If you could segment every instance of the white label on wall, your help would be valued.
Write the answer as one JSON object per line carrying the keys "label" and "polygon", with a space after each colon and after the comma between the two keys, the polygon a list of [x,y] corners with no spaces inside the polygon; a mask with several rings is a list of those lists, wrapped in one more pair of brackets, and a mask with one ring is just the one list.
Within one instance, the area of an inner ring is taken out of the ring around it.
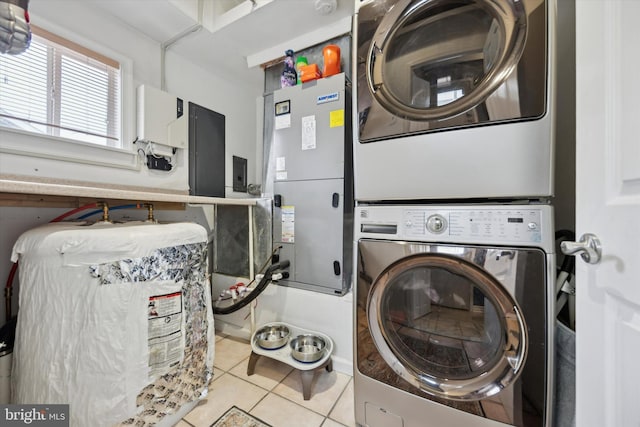
{"label": "white label on wall", "polygon": [[281,241],[287,243],[294,243],[295,237],[295,206],[282,206],[281,211],[282,230],[281,235]]}
{"label": "white label on wall", "polygon": [[280,171],[276,172],[276,180],[286,180],[287,178],[287,171]]}
{"label": "white label on wall", "polygon": [[310,116],[302,117],[302,150],[308,150],[316,148],[316,124],[315,115]]}
{"label": "white label on wall", "polygon": [[276,171],[282,171],[286,170],[286,164],[285,157],[277,157],[276,160]]}

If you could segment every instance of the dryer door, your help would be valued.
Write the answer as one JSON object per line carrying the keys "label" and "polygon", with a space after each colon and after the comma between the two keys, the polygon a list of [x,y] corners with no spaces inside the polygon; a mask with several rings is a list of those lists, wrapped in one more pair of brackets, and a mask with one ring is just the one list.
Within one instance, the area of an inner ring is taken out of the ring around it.
{"label": "dryer door", "polygon": [[527,328],[519,306],[507,290],[486,270],[462,258],[444,253],[419,253],[402,258],[388,266],[373,282],[368,296],[367,307],[368,326],[378,351],[387,364],[402,378],[430,395],[452,400],[476,400],[495,395],[516,380],[522,371],[527,353]]}
{"label": "dryer door", "polygon": [[372,41],[367,58],[367,79],[371,91],[380,104],[401,117],[418,120],[437,120],[450,118],[473,108],[482,102],[507,79],[519,61],[525,45],[527,25],[524,7],[520,1],[482,0],[457,2],[448,0],[400,0],[383,18]]}
{"label": "dryer door", "polygon": [[546,108],[547,47],[546,2],[539,0],[375,0],[360,7],[356,21],[358,105],[361,142],[370,142],[381,138],[515,120],[534,119],[544,116]]}

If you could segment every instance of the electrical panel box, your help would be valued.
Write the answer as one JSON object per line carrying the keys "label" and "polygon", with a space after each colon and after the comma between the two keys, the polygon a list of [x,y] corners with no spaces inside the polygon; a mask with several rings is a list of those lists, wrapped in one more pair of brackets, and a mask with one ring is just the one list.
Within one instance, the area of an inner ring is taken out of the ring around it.
{"label": "electrical panel box", "polygon": [[189,101],[188,105],[189,111],[189,186],[191,195],[215,197],[225,197],[225,116],[219,113],[193,103]]}
{"label": "electrical panel box", "polygon": [[137,140],[141,142],[153,143],[176,148],[186,149],[189,141],[188,126],[188,113],[185,109],[186,103],[179,97],[146,85],[142,85],[137,88]]}

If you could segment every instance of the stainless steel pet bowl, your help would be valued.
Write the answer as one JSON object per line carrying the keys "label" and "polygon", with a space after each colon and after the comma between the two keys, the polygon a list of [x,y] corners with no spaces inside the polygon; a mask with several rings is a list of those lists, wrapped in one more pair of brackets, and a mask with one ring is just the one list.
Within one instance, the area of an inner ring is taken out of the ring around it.
{"label": "stainless steel pet bowl", "polygon": [[276,349],[285,345],[289,339],[290,333],[289,328],[284,325],[269,325],[261,328],[255,333],[256,341],[259,346],[266,349]]}
{"label": "stainless steel pet bowl", "polygon": [[303,362],[314,362],[322,358],[324,354],[326,346],[324,339],[315,335],[300,335],[290,341],[291,354],[294,359]]}

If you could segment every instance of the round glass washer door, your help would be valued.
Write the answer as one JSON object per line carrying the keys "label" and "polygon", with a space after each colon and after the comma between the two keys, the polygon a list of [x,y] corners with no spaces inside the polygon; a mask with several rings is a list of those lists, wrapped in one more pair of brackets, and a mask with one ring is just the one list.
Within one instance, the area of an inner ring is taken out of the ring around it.
{"label": "round glass washer door", "polygon": [[383,107],[393,114],[408,119],[422,121],[447,119],[470,110],[480,104],[505,82],[522,56],[527,36],[527,15],[521,1],[515,0],[398,0],[381,20],[373,38],[367,55],[366,70],[367,83],[372,94]]}
{"label": "round glass washer door", "polygon": [[453,400],[477,400],[494,395],[514,382],[520,374],[526,359],[527,349],[527,327],[517,304],[503,286],[489,273],[467,260],[446,254],[424,253],[402,258],[386,268],[374,282],[368,295],[367,310],[368,325],[376,347],[387,364],[402,378],[430,395]]}

